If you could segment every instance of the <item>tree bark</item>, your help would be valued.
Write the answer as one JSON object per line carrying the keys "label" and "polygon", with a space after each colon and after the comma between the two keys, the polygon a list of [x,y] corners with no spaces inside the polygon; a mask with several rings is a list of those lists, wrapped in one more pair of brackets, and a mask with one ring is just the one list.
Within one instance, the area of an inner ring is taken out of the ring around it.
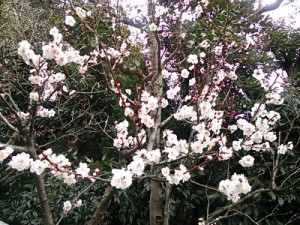
{"label": "tree bark", "polygon": [[163,195],[163,190],[161,186],[160,182],[152,180],[151,183],[151,187],[150,202],[149,206],[150,214],[150,225],[162,225],[163,223],[163,216],[162,212],[163,207],[161,199],[162,193]]}
{"label": "tree bark", "polygon": [[[161,76],[161,72],[160,51],[159,43],[156,37],[156,31],[152,32],[153,31],[148,31],[148,39],[150,47],[151,61],[151,65],[153,69],[152,76],[151,85],[150,89],[155,97],[160,98],[162,95],[162,89],[163,81]],[[151,191],[149,204],[150,218],[150,225],[163,225],[163,205],[161,199],[162,199],[163,189],[160,182],[151,180]],[[149,139],[147,147],[147,150],[150,151],[155,147],[159,147],[160,139],[160,129],[158,128],[161,121],[161,110],[160,108],[155,112],[151,116],[155,118],[155,124],[154,128],[150,129],[149,135]],[[155,22],[154,17],[155,9],[155,5],[152,0],[148,0],[148,16],[151,22]],[[157,169],[158,168],[152,167],[152,173],[155,174]]]}
{"label": "tree bark", "polygon": [[[43,177],[34,173],[34,177],[37,188],[39,200],[40,202],[43,215],[44,219],[46,225],[55,225],[54,222],[51,211],[48,197],[47,197],[45,185]],[[35,160],[36,158],[35,143],[32,134],[27,134],[27,146],[28,150],[30,153],[31,157]]]}
{"label": "tree bark", "polygon": [[165,189],[165,197],[166,195],[164,211],[163,225],[169,225],[170,211],[169,213],[170,209],[170,199],[171,191],[172,187],[171,184],[167,183]]}
{"label": "tree bark", "polygon": [[39,200],[41,204],[42,211],[45,222],[46,225],[54,225],[54,221],[53,220],[48,198],[46,192],[45,185],[43,177],[34,173],[34,176],[37,187],[38,192]]}
{"label": "tree bark", "polygon": [[103,218],[103,217],[105,214],[110,202],[113,197],[113,196],[116,191],[116,189],[109,185],[106,189],[105,192],[92,217],[88,222],[86,225],[98,225],[101,221]]}

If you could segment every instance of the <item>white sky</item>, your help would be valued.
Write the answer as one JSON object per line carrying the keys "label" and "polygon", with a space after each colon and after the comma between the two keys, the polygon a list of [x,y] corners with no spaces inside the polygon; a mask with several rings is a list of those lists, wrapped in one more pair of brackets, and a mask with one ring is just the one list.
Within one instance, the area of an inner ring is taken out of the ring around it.
{"label": "white sky", "polygon": [[[278,20],[284,18],[286,21],[286,23],[292,25],[292,27],[297,28],[299,28],[300,26],[300,2],[299,0],[295,0],[295,3],[293,3],[290,5],[285,5],[285,1],[283,2],[279,8],[273,11],[271,11],[267,14],[269,15],[276,20]],[[263,0],[262,4],[266,5],[274,2],[277,0]],[[297,9],[298,6],[298,11]]]}

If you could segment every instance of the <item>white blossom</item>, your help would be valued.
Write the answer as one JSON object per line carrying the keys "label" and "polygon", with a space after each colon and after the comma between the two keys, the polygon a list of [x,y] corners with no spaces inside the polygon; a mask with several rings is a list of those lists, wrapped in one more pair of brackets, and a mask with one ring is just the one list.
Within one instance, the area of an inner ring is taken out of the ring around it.
{"label": "white blossom", "polygon": [[66,183],[68,185],[74,184],[76,183],[75,174],[70,174],[64,173],[62,177],[64,181],[64,183]]}
{"label": "white blossom", "polygon": [[76,23],[76,21],[73,16],[66,16],[65,19],[65,24],[70,26],[73,27]]}
{"label": "white blossom", "polygon": [[169,161],[177,160],[175,159],[180,155],[179,151],[173,148],[167,147],[165,147],[165,149],[163,151],[165,154],[166,152],[169,159]]}
{"label": "white blossom", "polygon": [[161,101],[161,106],[162,108],[166,108],[168,105],[168,100],[164,98],[162,98]]}
{"label": "white blossom", "polygon": [[16,155],[17,156],[12,156],[11,161],[7,164],[14,169],[19,170],[17,171],[22,171],[26,169],[29,169],[30,165],[30,164],[32,161],[29,154],[23,152]]}
{"label": "white blossom", "polygon": [[2,163],[4,159],[6,159],[9,155],[13,153],[14,150],[10,147],[6,147],[5,149],[1,150],[0,151],[0,163]]}
{"label": "white blossom", "polygon": [[213,111],[211,103],[206,101],[203,101],[199,104],[201,116],[204,118],[212,118],[214,115],[214,111]]}
{"label": "white blossom", "polygon": [[181,164],[179,168],[174,170],[174,174],[170,174],[167,167],[162,169],[164,169],[164,171],[162,170],[163,175],[167,178],[167,181],[171,184],[179,185],[180,181],[185,182],[189,180],[190,179],[190,175],[185,166]]}
{"label": "white blossom", "polygon": [[39,96],[38,92],[32,92],[29,94],[29,98],[33,101],[38,102],[39,100]]}
{"label": "white blossom", "polygon": [[126,169],[114,169],[112,170],[113,176],[111,181],[111,185],[117,188],[118,189],[125,189],[129,187],[132,183],[132,173],[129,171],[124,170]]}
{"label": "white blossom", "polygon": [[191,148],[194,153],[203,153],[203,148],[206,146],[200,141],[196,141],[191,143]]}
{"label": "white blossom", "polygon": [[79,207],[82,206],[82,201],[83,200],[80,199],[76,200],[76,202],[74,204],[75,207]]}
{"label": "white blossom", "polygon": [[147,102],[150,96],[150,93],[146,91],[143,91],[141,95],[141,101]]}
{"label": "white blossom", "polygon": [[155,15],[154,15],[156,18],[161,16],[167,12],[169,10],[163,6],[157,6],[156,4],[155,9]]}
{"label": "white blossom", "polygon": [[147,128],[150,128],[154,126],[154,119],[152,119],[150,115],[139,115],[141,119],[141,123],[145,124]]}
{"label": "white blossom", "polygon": [[88,176],[90,169],[90,167],[89,169],[86,163],[79,163],[79,167],[75,170],[76,172],[76,174],[78,174],[82,176],[82,178],[88,177]]}
{"label": "white blossom", "polygon": [[189,81],[189,86],[193,86],[196,82],[196,79],[195,78],[191,78]]}
{"label": "white blossom", "polygon": [[221,56],[222,55],[223,47],[221,46],[216,46],[214,50],[214,52],[217,56]]}
{"label": "white blossom", "polygon": [[276,133],[274,132],[268,132],[264,134],[264,139],[267,141],[273,142],[274,141],[277,139]]}
{"label": "white blossom", "polygon": [[155,96],[151,96],[148,98],[148,102],[147,106],[148,110],[152,111],[153,110],[157,109],[158,107],[158,102],[157,98],[153,97]]}
{"label": "white blossom", "polygon": [[134,116],[134,112],[131,108],[127,107],[124,109],[124,115],[126,116],[133,117]]}
{"label": "white blossom", "polygon": [[265,75],[262,69],[255,69],[253,73],[253,77],[260,81],[264,79],[265,77]]}
{"label": "white blossom", "polygon": [[186,78],[188,78],[189,74],[189,71],[187,69],[183,69],[181,72],[181,77]]}
{"label": "white blossom", "polygon": [[236,151],[238,151],[242,149],[241,145],[241,141],[233,141],[232,144],[232,148]]}
{"label": "white blossom", "polygon": [[157,25],[155,23],[151,23],[149,26],[149,30],[153,32],[157,30]]}
{"label": "white blossom", "polygon": [[66,214],[72,209],[72,205],[70,201],[66,201],[65,203],[64,201],[63,208],[63,213]]}
{"label": "white blossom", "polygon": [[284,100],[280,95],[281,94],[275,93],[267,93],[266,96],[266,100],[267,98],[266,104],[271,104],[278,105],[282,104]]}
{"label": "white blossom", "polygon": [[219,157],[218,155],[219,160],[229,160],[227,159],[231,158],[233,153],[232,148],[228,148],[225,146],[221,146],[219,149]]}
{"label": "white blossom", "polygon": [[45,118],[49,118],[54,117],[55,113],[56,112],[52,109],[49,110],[41,106],[40,106],[37,111],[37,116],[39,116]]}
{"label": "white blossom", "polygon": [[198,62],[198,56],[195,54],[190,54],[188,57],[187,62],[194,64],[197,64]]}
{"label": "white blossom", "polygon": [[239,159],[239,164],[244,167],[252,167],[254,164],[254,157],[250,156],[252,155],[246,155],[248,156],[244,156],[240,161]]}
{"label": "white blossom", "polygon": [[165,177],[169,176],[170,173],[170,169],[167,167],[165,167],[161,169],[162,175]]}
{"label": "white blossom", "polygon": [[231,133],[233,133],[237,130],[237,126],[235,125],[229,125],[228,128]]}
{"label": "white blossom", "polygon": [[150,163],[151,162],[158,163],[160,161],[161,157],[161,153],[160,149],[157,149],[147,152],[146,156]]}
{"label": "white blossom", "polygon": [[139,177],[142,175],[143,175],[145,167],[144,160],[141,158],[136,158],[127,166],[128,172],[129,170],[132,174],[133,175]]}
{"label": "white blossom", "polygon": [[206,49],[206,48],[210,47],[210,44],[208,40],[203,40],[200,44],[199,46]]}
{"label": "white blossom", "polygon": [[86,10],[85,10],[80,7],[76,7],[75,9],[76,13],[80,19],[84,19],[87,15],[87,14]]}
{"label": "white blossom", "polygon": [[292,142],[288,142],[288,143],[287,145],[283,145],[283,144],[279,146],[278,147],[277,153],[280,154],[285,155],[288,150],[292,150],[293,148],[293,144]]}
{"label": "white blossom", "polygon": [[167,90],[166,95],[167,93],[167,98],[172,100],[173,99],[174,99],[177,94],[180,90],[180,88],[181,87],[177,86],[174,88],[169,88],[171,89]]}
{"label": "white blossom", "polygon": [[251,186],[250,186],[248,181],[243,174],[235,174],[231,177],[230,181],[229,179],[223,180],[219,183],[219,191],[227,196],[227,199],[233,201],[233,202],[237,202],[240,198],[240,194],[246,194],[251,191]]}
{"label": "white blossom", "polygon": [[48,164],[44,161],[38,160],[34,160],[36,161],[31,162],[30,167],[30,172],[34,173],[34,171],[37,175],[41,175],[43,171],[47,168]]}

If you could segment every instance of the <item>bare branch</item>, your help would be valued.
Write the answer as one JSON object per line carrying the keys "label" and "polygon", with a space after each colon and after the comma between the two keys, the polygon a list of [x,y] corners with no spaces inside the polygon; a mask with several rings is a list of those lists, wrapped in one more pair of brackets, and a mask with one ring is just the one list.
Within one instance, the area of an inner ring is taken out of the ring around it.
{"label": "bare branch", "polygon": [[3,115],[0,111],[0,118],[8,127],[14,131],[14,132],[19,133],[18,129],[11,124]]}
{"label": "bare branch", "polygon": [[216,220],[217,217],[222,214],[226,211],[231,209],[236,206],[242,203],[251,198],[258,193],[267,192],[271,190],[272,189],[266,188],[267,189],[262,188],[255,191],[250,194],[246,195],[245,197],[241,199],[237,202],[230,205],[224,207],[216,211],[209,216],[211,217],[206,220],[207,225],[208,224],[212,224],[217,221]]}
{"label": "bare branch", "polygon": [[218,191],[218,189],[213,187],[208,186],[203,184],[201,184],[195,181],[191,180],[190,181],[190,182],[198,186],[200,186],[206,189],[215,190],[213,191]]}

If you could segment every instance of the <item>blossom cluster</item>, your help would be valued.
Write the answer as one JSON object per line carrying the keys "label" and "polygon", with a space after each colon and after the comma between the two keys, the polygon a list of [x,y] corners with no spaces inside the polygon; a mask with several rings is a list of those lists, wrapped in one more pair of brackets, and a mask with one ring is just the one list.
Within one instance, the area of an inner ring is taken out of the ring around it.
{"label": "blossom cluster", "polygon": [[254,165],[254,161],[255,161],[254,157],[250,155],[247,155],[243,157],[239,160],[239,164],[244,167],[252,167]]}
{"label": "blossom cluster", "polygon": [[191,176],[189,172],[187,170],[185,166],[181,164],[178,169],[175,169],[172,174],[169,168],[170,167],[165,167],[161,169],[162,174],[167,180],[170,184],[174,184],[177,185],[181,182],[179,181],[185,182],[189,180]]}
{"label": "blossom cluster", "polygon": [[253,73],[253,77],[257,79],[260,83],[267,93],[266,96],[266,100],[267,98],[266,104],[270,104],[279,105],[283,103],[284,99],[280,95],[283,91],[285,87],[285,83],[287,78],[287,74],[284,70],[280,69],[270,72],[272,73],[267,74],[263,72],[263,69],[259,68],[255,69]]}
{"label": "blossom cluster", "polygon": [[129,149],[136,146],[138,143],[143,144],[146,142],[146,137],[145,133],[146,133],[144,129],[143,129],[138,133],[136,137],[131,136],[128,131],[129,123],[125,118],[125,120],[121,122],[116,124],[115,126],[117,134],[117,138],[114,139],[113,146],[119,149]]}
{"label": "blossom cluster", "polygon": [[66,214],[72,209],[73,206],[73,208],[80,207],[82,205],[82,201],[81,199],[77,199],[73,204],[69,201],[65,201],[63,204],[63,213]]}
{"label": "blossom cluster", "polygon": [[[54,60],[57,65],[63,66],[69,63],[76,63],[79,67],[78,71],[84,73],[87,69],[87,64],[90,57],[86,55],[85,56],[81,56],[78,51],[62,40],[62,35],[56,27],[53,27],[49,33],[53,37],[53,41],[49,43],[42,46],[42,56],[34,52],[30,43],[24,40],[19,43],[18,53],[23,59],[26,63],[35,67],[29,72],[31,73],[27,80],[32,84],[36,86],[33,90],[29,95],[29,100],[40,103],[48,101],[56,101],[58,96],[62,94],[62,91],[69,92],[68,88],[64,83],[66,79],[65,74],[48,69],[49,60]],[[45,108],[41,106],[37,110],[37,115],[41,117],[53,117],[55,113],[53,110]]]}
{"label": "blossom cluster", "polygon": [[132,183],[133,176],[138,177],[142,176],[144,174],[145,166],[146,164],[150,164],[159,162],[161,158],[161,153],[159,149],[152,150],[147,152],[146,148],[141,150],[137,151],[134,157],[133,156],[133,161],[129,164],[128,164],[126,170],[125,168],[119,169],[114,169],[112,170],[113,176],[111,181],[111,185],[117,187],[115,188],[125,189],[129,187]]}
{"label": "blossom cluster", "polygon": [[188,153],[188,144],[186,140],[184,139],[182,139],[178,140],[177,135],[172,132],[174,131],[169,130],[165,130],[163,133],[163,137],[165,140],[165,146],[163,152],[168,158],[168,161],[172,161],[177,159],[178,157],[187,155]]}
{"label": "blossom cluster", "polygon": [[[40,175],[47,169],[49,169],[52,175],[61,180],[65,183],[69,185],[76,183],[77,179],[90,178],[89,174],[90,170],[86,163],[79,163],[79,167],[74,170],[70,169],[71,165],[70,161],[62,154],[58,155],[54,154],[51,149],[47,149],[40,154],[34,161],[28,153],[22,152],[12,156],[8,164],[10,167],[19,171],[30,170],[30,172]],[[0,162],[9,157],[14,151],[11,147],[7,147],[0,151]]]}
{"label": "blossom cluster", "polygon": [[[236,127],[242,131],[244,138],[236,141],[233,141],[232,146],[234,150],[238,151],[242,149],[247,151],[251,150],[258,151],[265,151],[271,148],[270,143],[274,142],[277,138],[276,133],[272,131],[272,128],[280,118],[280,114],[274,111],[266,111],[266,105],[262,103],[255,103],[251,110],[252,122],[247,122],[249,121],[243,118],[238,119]],[[235,125],[231,125],[232,130]]]}
{"label": "blossom cluster", "polygon": [[278,150],[277,153],[280,154],[285,155],[288,150],[292,150],[293,148],[293,144],[292,142],[288,142],[286,145],[282,144],[278,146]]}
{"label": "blossom cluster", "polygon": [[[67,76],[60,72],[56,72],[53,69],[53,60],[57,66],[64,66],[68,64],[73,63],[78,66],[77,72],[83,74],[87,71],[89,64],[96,64],[100,58],[107,60],[114,59],[119,63],[122,62],[123,58],[129,55],[129,51],[127,51],[127,43],[131,44],[129,40],[122,43],[119,50],[109,47],[100,50],[100,52],[94,50],[88,55],[80,55],[79,51],[73,48],[70,44],[63,40],[63,36],[60,32],[57,27],[53,27],[49,33],[53,38],[53,41],[42,45],[42,55],[36,54],[33,49],[31,44],[28,41],[24,40],[19,43],[18,53],[28,65],[31,65],[35,68],[30,71],[30,74],[28,80],[34,87],[33,91],[29,94],[29,99],[34,102],[41,103],[48,101],[56,101],[59,95],[60,95],[64,92],[70,95],[74,93],[74,89],[69,91],[66,82]],[[52,117],[56,114],[53,110],[40,107],[37,110],[37,115],[41,117]],[[75,12],[80,19],[83,19],[92,14],[79,7],[76,7]],[[67,15],[65,19],[65,25],[74,26],[76,22],[73,16]],[[51,70],[48,66],[51,65]]]}
{"label": "blossom cluster", "polygon": [[229,179],[223,180],[219,183],[219,191],[227,196],[227,199],[233,201],[233,202],[237,202],[240,198],[240,194],[246,194],[251,191],[251,187],[246,177],[242,174],[238,174],[234,173],[234,175],[232,175],[230,181]]}
{"label": "blossom cluster", "polygon": [[[133,161],[129,164],[128,164],[126,168],[118,169],[112,169],[113,176],[111,180],[111,185],[117,188],[121,189],[125,189],[129,187],[132,183],[133,177],[140,177],[146,172],[144,172],[146,165],[151,165],[160,162],[162,155],[160,149],[156,149],[151,151],[147,151],[146,149],[141,149],[136,152],[135,156],[133,156]],[[169,167],[162,168],[161,172],[162,174],[170,184],[178,185],[180,181],[184,182],[190,179],[190,174],[184,165],[180,165],[179,168],[174,170],[175,171],[170,171]]]}

